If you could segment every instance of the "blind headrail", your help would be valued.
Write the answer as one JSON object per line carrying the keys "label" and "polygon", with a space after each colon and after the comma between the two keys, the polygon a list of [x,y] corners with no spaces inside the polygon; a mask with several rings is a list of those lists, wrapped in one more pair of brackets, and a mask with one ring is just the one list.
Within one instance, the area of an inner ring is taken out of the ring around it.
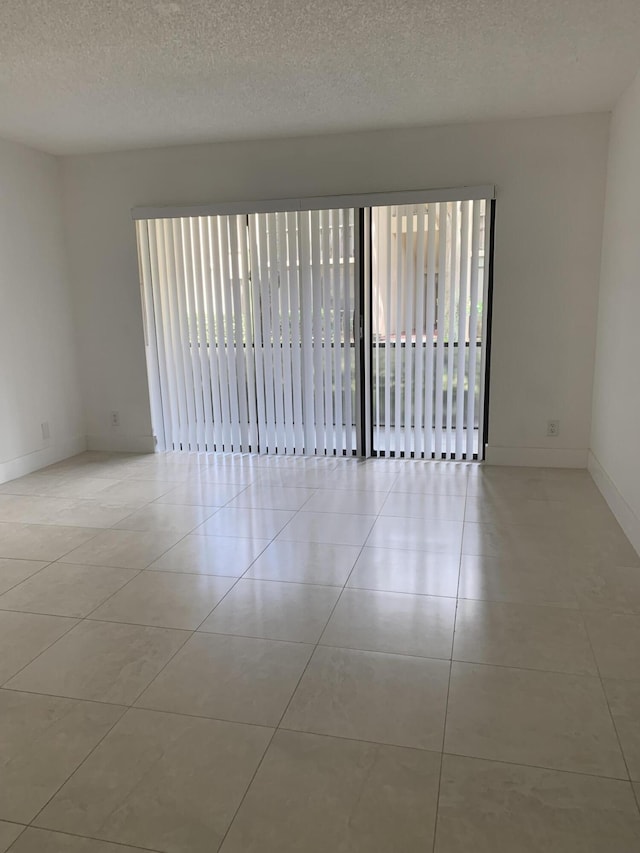
{"label": "blind headrail", "polygon": [[487,200],[495,198],[495,185],[479,185],[447,188],[386,192],[262,200],[234,201],[192,205],[141,206],[133,208],[131,212],[133,220],[147,220],[183,218],[222,215],[239,215],[257,213],[289,212],[301,210],[321,210],[341,208],[355,208],[410,204],[432,203],[452,201]]}

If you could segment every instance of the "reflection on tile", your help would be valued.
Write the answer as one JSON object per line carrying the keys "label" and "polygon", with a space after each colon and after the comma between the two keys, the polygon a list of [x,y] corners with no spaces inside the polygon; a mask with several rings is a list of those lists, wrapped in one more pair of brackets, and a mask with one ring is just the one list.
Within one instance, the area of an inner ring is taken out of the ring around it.
{"label": "reflection on tile", "polygon": [[152,503],[129,515],[117,524],[115,528],[125,530],[150,531],[162,531],[166,533],[187,533],[192,531],[216,512],[215,508],[186,505],[174,505],[166,503]]}
{"label": "reflection on tile", "polygon": [[3,683],[35,658],[77,623],[76,619],[6,611],[0,611],[0,684]]}
{"label": "reflection on tile", "polygon": [[36,575],[25,581],[0,597],[0,609],[14,610],[63,616],[82,617],[87,615],[111,595],[135,577],[136,571],[112,568],[75,565],[57,562],[51,564]]}
{"label": "reflection on tile", "polygon": [[11,853],[139,853],[140,848],[134,848],[77,836],[29,827],[23,834],[11,850]]}
{"label": "reflection on tile", "polygon": [[0,594],[5,592],[28,578],[32,576],[46,566],[47,562],[0,558]]}
{"label": "reflection on tile", "polygon": [[393,491],[387,498],[381,511],[381,515],[385,516],[413,518],[434,521],[463,521],[465,510],[465,497],[458,495],[438,495],[418,493],[398,492]]}
{"label": "reflection on tile", "polygon": [[536,605],[460,600],[456,620],[456,632],[453,656],[455,660],[591,675],[597,675],[598,671],[581,613],[559,608],[543,607]]}
{"label": "reflection on tile", "polygon": [[305,511],[314,512],[342,513],[364,515],[378,515],[387,497],[387,492],[368,491],[344,489],[324,489],[316,492],[304,506]]}
{"label": "reflection on tile", "polygon": [[448,706],[445,751],[457,754],[618,778],[626,778],[626,771],[599,678],[453,662]]}
{"label": "reflection on tile", "polygon": [[387,548],[375,548],[367,546],[363,548],[356,562],[346,586],[396,592],[455,597],[458,584],[459,554],[433,554],[429,552]]}
{"label": "reflection on tile", "polygon": [[242,579],[217,607],[198,629],[202,631],[299,642],[317,643],[339,595],[339,589],[334,587]]}
{"label": "reflection on tile", "polygon": [[584,618],[602,678],[640,679],[640,616],[619,614],[599,613],[587,613]]}
{"label": "reflection on tile", "polygon": [[215,515],[195,530],[196,534],[261,539],[271,539],[277,535],[294,515],[293,511],[253,508],[225,508],[217,511]]}
{"label": "reflection on tile", "polygon": [[341,514],[326,512],[314,512],[300,511],[278,536],[279,541],[311,542],[341,545],[359,546],[363,545],[371,529],[376,516],[349,514]]}
{"label": "reflection on tile", "polygon": [[343,593],[320,641],[324,645],[436,658],[451,658],[451,653],[456,605],[455,599],[356,589],[347,589]]}
{"label": "reflection on tile", "polygon": [[463,523],[446,521],[425,521],[409,518],[379,517],[375,523],[366,545],[372,546],[427,551],[432,553],[451,554],[460,554]]}
{"label": "reflection on tile", "polygon": [[59,559],[74,549],[93,538],[100,531],[96,529],[87,529],[76,527],[12,523],[0,523],[0,557],[42,561],[50,562]]}
{"label": "reflection on tile", "polygon": [[172,853],[208,853],[217,850],[271,737],[270,729],[133,709],[128,712],[40,814],[36,822],[39,826]]}
{"label": "reflection on tile", "polygon": [[437,797],[440,757],[434,753],[295,732],[278,731],[272,742],[226,839],[220,853],[325,853],[329,851],[349,851],[421,853],[431,849]]}
{"label": "reflection on tile", "polygon": [[431,463],[425,463],[422,468],[419,462],[417,466],[412,466],[400,471],[392,488],[392,492],[416,493],[438,495],[465,496],[467,488],[467,471],[463,469],[440,471]]}
{"label": "reflection on tile", "polygon": [[640,819],[629,782],[448,755],[444,755],[438,812],[438,825],[435,853],[497,853],[503,851],[534,853],[544,850],[572,853],[623,853],[640,848]]}
{"label": "reflection on tile", "polygon": [[66,555],[65,562],[78,564],[97,565],[136,569],[142,569],[158,558],[181,538],[182,534],[173,533],[109,530],[100,533],[85,545],[79,547]]}
{"label": "reflection on tile", "polygon": [[248,578],[327,585],[343,586],[361,550],[358,546],[278,540],[269,545],[253,564],[246,574]]}
{"label": "reflection on tile", "polygon": [[609,679],[604,679],[603,684],[616,729],[622,748],[631,779],[640,782],[640,681],[624,681]]}
{"label": "reflection on tile", "polygon": [[0,762],[2,769],[0,776],[0,818],[25,823],[30,822],[44,805],[124,712],[122,707],[20,693],[9,690],[0,690]]}
{"label": "reflection on tile", "polygon": [[256,539],[212,536],[188,535],[147,567],[152,570],[238,577],[242,575],[269,543],[269,539]]}
{"label": "reflection on tile", "polygon": [[143,572],[91,614],[92,619],[162,627],[195,630],[234,584],[235,578],[160,572]]}
{"label": "reflection on tile", "polygon": [[187,632],[112,623],[84,621],[80,623],[5,685],[12,689],[112,703],[131,704],[184,642],[188,636]]}
{"label": "reflection on tile", "polygon": [[246,486],[223,484],[199,483],[187,483],[172,487],[156,500],[158,504],[191,505],[207,507],[221,507],[243,492]]}
{"label": "reflection on tile", "polygon": [[473,555],[463,555],[461,561],[459,594],[461,598],[554,606],[577,609],[578,605],[573,582],[574,578],[566,563],[561,560],[544,560],[531,562],[521,558],[508,558]]}
{"label": "reflection on tile", "polygon": [[284,711],[313,650],[311,645],[223,635],[201,633],[193,636],[138,700],[137,704],[141,707],[269,726],[277,725]]}
{"label": "reflection on tile", "polygon": [[229,507],[273,509],[278,510],[299,510],[315,494],[315,490],[300,487],[294,488],[257,483],[249,486],[242,492],[231,500],[228,505]]}
{"label": "reflection on tile", "polygon": [[449,669],[447,661],[370,652],[317,647],[282,722],[284,728],[430,750],[441,750]]}
{"label": "reflection on tile", "polygon": [[344,490],[386,492],[392,487],[396,479],[396,473],[381,471],[358,463],[351,467],[349,461],[345,460],[347,465],[339,464],[332,470],[323,473],[322,478],[318,475],[314,484],[320,488],[332,490]]}

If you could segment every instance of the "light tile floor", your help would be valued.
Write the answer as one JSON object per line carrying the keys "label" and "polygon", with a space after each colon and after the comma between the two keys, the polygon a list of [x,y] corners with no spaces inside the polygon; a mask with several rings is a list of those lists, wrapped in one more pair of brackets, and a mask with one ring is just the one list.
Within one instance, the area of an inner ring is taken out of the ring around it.
{"label": "light tile floor", "polygon": [[473,464],[168,454],[139,456],[87,453],[0,487],[0,852],[25,853],[387,853],[539,853],[633,853],[640,846],[640,561],[585,471],[489,468]]}

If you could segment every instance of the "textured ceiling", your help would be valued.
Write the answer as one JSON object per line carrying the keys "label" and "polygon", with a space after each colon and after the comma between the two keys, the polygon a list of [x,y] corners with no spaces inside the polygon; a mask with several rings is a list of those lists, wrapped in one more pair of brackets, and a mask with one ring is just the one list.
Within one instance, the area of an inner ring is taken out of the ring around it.
{"label": "textured ceiling", "polygon": [[0,135],[59,154],[217,140],[255,138],[604,110],[609,110],[640,64],[640,0],[313,0],[0,0]]}

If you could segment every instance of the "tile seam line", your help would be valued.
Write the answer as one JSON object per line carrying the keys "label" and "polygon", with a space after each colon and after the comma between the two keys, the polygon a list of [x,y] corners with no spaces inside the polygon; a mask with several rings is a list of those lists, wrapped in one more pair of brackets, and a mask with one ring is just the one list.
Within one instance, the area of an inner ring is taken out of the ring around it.
{"label": "tile seam line", "polygon": [[[280,729],[283,721],[303,679],[318,648],[323,634],[341,599],[354,567],[365,546],[366,541],[361,545],[358,554],[353,563],[351,569],[329,614],[324,627],[303,669],[275,728],[264,752],[248,784],[220,843],[219,850],[222,848],[238,816],[248,794],[276,735]],[[298,510],[291,521],[302,511]]]}
{"label": "tile seam line", "polygon": [[[461,538],[458,565],[458,571],[454,620],[451,642],[451,659],[449,663],[449,669],[442,738],[442,753],[440,758],[440,762],[436,795],[435,800],[435,809],[433,830],[432,853],[435,853],[436,849],[438,825],[438,820],[440,808],[440,798],[442,787],[442,778],[444,759],[444,752],[446,741],[446,732],[449,708],[449,704],[453,666],[453,654],[458,614],[459,600],[460,581],[462,562],[462,540]],[[466,514],[468,495],[468,477],[465,494],[464,513]]]}

